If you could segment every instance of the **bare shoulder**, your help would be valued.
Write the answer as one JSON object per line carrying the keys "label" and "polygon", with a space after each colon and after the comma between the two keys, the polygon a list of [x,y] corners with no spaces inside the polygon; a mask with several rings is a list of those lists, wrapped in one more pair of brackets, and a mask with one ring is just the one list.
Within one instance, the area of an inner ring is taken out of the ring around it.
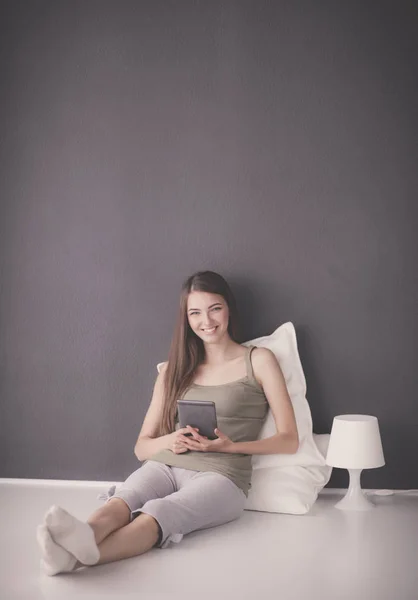
{"label": "bare shoulder", "polygon": [[274,353],[270,349],[263,347],[255,347],[251,354],[252,360],[252,364],[255,378],[259,384],[263,387],[263,382],[265,379],[267,373],[267,375],[273,370],[280,370],[280,366],[276,357]]}
{"label": "bare shoulder", "polygon": [[168,361],[161,363],[158,368],[158,373],[160,377],[164,375],[166,372],[168,365]]}
{"label": "bare shoulder", "polygon": [[278,361],[275,355],[269,348],[261,347],[255,347],[251,354],[252,358],[254,364],[262,365],[270,361]]}

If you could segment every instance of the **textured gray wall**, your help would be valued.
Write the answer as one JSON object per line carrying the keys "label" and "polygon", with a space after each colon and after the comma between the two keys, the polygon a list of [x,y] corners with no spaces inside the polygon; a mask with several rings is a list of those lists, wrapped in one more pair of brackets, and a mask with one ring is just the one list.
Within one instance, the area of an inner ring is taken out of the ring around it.
{"label": "textured gray wall", "polygon": [[[363,473],[364,487],[418,488],[418,388],[417,174],[417,18],[413,2],[171,2],[69,1],[2,2],[2,58],[1,297],[1,477],[121,480],[139,465],[132,451],[152,394],[157,362],[166,360],[182,281],[195,270],[210,269],[223,273],[237,294],[246,339],[270,333],[280,324],[291,319],[296,326],[316,433],[329,432],[335,414],[359,412],[379,416],[387,466]],[[335,469],[329,486],[346,485],[348,472]]]}

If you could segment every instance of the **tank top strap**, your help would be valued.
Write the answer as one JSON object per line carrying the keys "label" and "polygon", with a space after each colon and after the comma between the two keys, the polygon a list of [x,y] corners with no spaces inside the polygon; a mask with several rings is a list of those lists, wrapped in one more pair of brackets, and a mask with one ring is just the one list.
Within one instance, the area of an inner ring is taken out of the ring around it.
{"label": "tank top strap", "polygon": [[253,369],[251,361],[251,355],[252,351],[257,347],[253,345],[250,345],[252,346],[247,347],[247,351],[245,356],[246,364],[247,374],[249,381],[253,383],[258,387],[259,387],[259,385],[255,378]]}

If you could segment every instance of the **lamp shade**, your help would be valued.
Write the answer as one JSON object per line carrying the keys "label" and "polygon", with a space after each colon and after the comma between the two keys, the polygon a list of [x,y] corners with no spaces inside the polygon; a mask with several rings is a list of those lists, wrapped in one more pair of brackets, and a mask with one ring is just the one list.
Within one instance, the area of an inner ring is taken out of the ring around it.
{"label": "lamp shade", "polygon": [[363,469],[382,467],[385,463],[379,428],[378,420],[375,416],[367,415],[340,415],[334,417],[326,459],[326,464],[333,467],[349,469]]}

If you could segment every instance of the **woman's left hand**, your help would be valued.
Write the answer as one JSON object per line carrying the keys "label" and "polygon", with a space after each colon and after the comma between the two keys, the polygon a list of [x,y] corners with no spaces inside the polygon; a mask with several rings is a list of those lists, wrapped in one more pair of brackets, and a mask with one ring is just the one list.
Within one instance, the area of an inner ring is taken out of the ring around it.
{"label": "woman's left hand", "polygon": [[187,426],[193,437],[186,437],[187,440],[184,444],[188,449],[196,451],[207,452],[228,452],[233,445],[232,440],[218,429],[213,430],[218,437],[216,440],[210,440],[206,437],[198,434],[195,428]]}

